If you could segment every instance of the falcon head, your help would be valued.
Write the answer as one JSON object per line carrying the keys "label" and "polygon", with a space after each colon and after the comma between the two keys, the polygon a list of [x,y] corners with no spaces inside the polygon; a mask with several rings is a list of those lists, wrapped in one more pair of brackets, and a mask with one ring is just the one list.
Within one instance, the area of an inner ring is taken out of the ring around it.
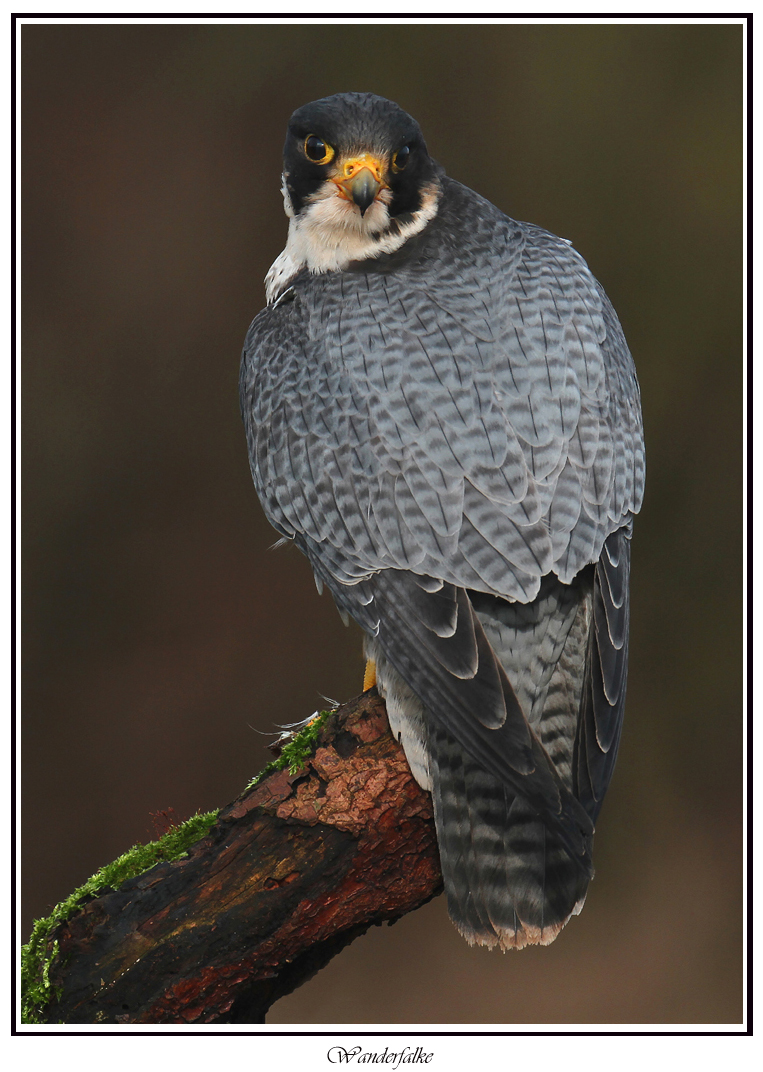
{"label": "falcon head", "polygon": [[[442,168],[430,157],[418,123],[395,103],[369,93],[344,93],[312,102],[294,112],[289,122],[285,145],[282,189],[286,214],[291,219],[289,241],[282,257],[288,259],[287,271],[307,266],[313,273],[342,269],[350,262],[393,251],[430,221],[436,213]],[[282,262],[277,273],[279,285],[285,273]],[[273,287],[273,277],[269,276],[269,294]]]}
{"label": "falcon head", "polygon": [[284,151],[284,179],[289,202],[287,214],[299,214],[317,202],[327,200],[334,202],[339,218],[373,230],[372,219],[383,222],[420,209],[425,191],[436,177],[437,167],[429,155],[420,129],[415,120],[394,103],[372,94],[347,93],[334,95],[303,106],[294,112],[289,122]]}

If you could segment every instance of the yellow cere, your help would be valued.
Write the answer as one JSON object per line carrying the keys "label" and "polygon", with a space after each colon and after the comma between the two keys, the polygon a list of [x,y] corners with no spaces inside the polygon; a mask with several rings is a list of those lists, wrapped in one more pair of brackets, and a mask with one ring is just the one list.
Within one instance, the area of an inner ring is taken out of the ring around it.
{"label": "yellow cere", "polygon": [[343,164],[342,173],[345,180],[354,177],[357,173],[366,168],[372,173],[377,182],[383,183],[383,165],[378,158],[368,153],[363,153],[348,160]]}

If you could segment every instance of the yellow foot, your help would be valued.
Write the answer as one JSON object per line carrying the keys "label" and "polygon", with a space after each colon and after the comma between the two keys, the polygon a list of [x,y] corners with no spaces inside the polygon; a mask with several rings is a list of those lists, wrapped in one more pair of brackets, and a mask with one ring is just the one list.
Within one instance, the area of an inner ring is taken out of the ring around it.
{"label": "yellow foot", "polygon": [[373,660],[369,659],[366,663],[363,684],[363,691],[365,692],[376,685],[376,666]]}

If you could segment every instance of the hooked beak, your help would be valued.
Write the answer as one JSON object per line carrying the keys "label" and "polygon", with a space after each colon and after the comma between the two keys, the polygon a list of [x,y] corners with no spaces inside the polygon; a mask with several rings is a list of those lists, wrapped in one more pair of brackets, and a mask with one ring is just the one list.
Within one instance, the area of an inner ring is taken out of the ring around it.
{"label": "hooked beak", "polygon": [[377,198],[381,190],[387,187],[387,183],[383,181],[383,166],[378,158],[366,153],[346,161],[341,168],[341,179],[338,175],[334,180],[337,184],[340,196],[355,203],[359,207],[361,218]]}

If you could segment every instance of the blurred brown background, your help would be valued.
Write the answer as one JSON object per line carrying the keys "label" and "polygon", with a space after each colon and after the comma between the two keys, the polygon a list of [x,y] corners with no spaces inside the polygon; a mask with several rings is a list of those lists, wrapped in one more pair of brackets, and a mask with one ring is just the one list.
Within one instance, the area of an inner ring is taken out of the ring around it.
{"label": "blurred brown background", "polygon": [[290,111],[308,101],[344,89],[370,90],[393,99],[419,119],[432,153],[451,173],[510,213],[572,239],[613,298],[635,356],[642,386],[648,457],[647,501],[635,528],[629,704],[619,764],[597,832],[597,874],[584,911],[551,947],[502,956],[468,948],[448,922],[443,900],[356,941],[312,981],[273,1008],[271,1023],[721,1023],[741,1020],[741,326],[742,32],[735,26],[25,26],[22,31],[23,868],[23,929],[130,844],[154,836],[149,813],[172,806],[181,817],[228,803],[268,758],[259,733],[361,690],[360,633],[343,627],[328,597],[318,598],[306,561],[292,548],[276,551],[251,485],[237,399],[238,358],[248,323],[264,303],[262,279],[287,235],[279,188],[281,146]]}

